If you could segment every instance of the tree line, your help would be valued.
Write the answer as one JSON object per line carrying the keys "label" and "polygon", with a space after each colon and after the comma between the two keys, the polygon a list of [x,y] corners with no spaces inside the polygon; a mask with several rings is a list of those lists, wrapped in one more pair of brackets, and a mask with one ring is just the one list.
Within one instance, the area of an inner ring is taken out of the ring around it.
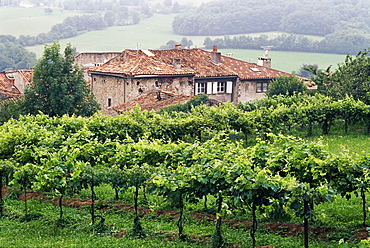
{"label": "tree line", "polygon": [[6,35],[0,35],[0,71],[12,70],[21,69],[27,69],[33,67],[37,61],[36,57],[36,53],[30,52],[21,45],[16,42],[16,38],[14,36]]}
{"label": "tree line", "polygon": [[218,38],[212,39],[208,37],[205,39],[203,44],[206,49],[211,49],[215,45],[220,48],[243,49],[259,49],[266,44],[273,47],[274,50],[283,51],[295,51],[315,53],[325,53],[348,54],[355,54],[360,50],[368,48],[370,41],[370,36],[362,37],[362,38],[355,33],[346,32],[348,34],[339,33],[335,33],[325,36],[325,38],[320,41],[311,39],[303,35],[295,34],[283,34],[279,35],[274,38],[270,38],[266,35],[255,36],[249,35],[225,36],[222,38]]}
{"label": "tree line", "polygon": [[[295,34],[324,36],[325,40],[320,44],[322,52],[330,52],[351,53],[366,48],[370,38],[369,34],[370,32],[369,11],[370,5],[368,1],[358,0],[352,0],[338,1],[332,0],[323,2],[318,0],[298,2],[294,0],[289,0],[282,3],[269,0],[258,1],[252,0],[244,1],[240,0],[236,1],[224,0],[225,1],[211,2],[203,5],[198,8],[196,12],[188,12],[178,15],[173,22],[173,29],[175,33],[183,35],[226,35],[277,31]],[[297,50],[301,46],[310,45],[304,43],[307,41],[296,41],[294,46]],[[242,41],[240,41],[238,46],[243,46]],[[258,46],[265,45],[260,43]]]}

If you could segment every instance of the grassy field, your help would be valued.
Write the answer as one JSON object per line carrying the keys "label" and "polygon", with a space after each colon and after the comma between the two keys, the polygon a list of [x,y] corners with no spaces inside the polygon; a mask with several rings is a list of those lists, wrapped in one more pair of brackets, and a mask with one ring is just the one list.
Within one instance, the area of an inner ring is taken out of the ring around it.
{"label": "grassy field", "polygon": [[[171,25],[175,15],[155,15],[151,18],[143,20],[139,25],[131,26],[112,27],[102,30],[85,33],[75,37],[59,41],[63,47],[67,43],[71,43],[80,52],[107,51],[122,51],[125,49],[156,49],[170,40],[179,41],[184,37],[173,33]],[[345,55],[312,53],[290,52],[272,51],[269,53],[273,60],[273,68],[287,72],[298,71],[303,64],[318,64],[320,68],[325,69],[332,64],[334,69],[337,64],[343,62]],[[235,58],[256,63],[258,57],[264,54],[263,50],[224,49],[220,51],[224,54],[229,53],[233,53]],[[203,43],[206,36],[190,36],[186,37],[194,42],[195,47],[203,47]],[[40,45],[27,48],[29,50],[36,53],[39,58],[42,54],[44,46]],[[278,34],[269,32],[268,35],[273,36]],[[212,39],[223,36],[211,36]]]}
{"label": "grassy field", "polygon": [[50,15],[46,15],[43,8],[16,8],[0,7],[0,35],[12,35],[18,37],[21,35],[28,35],[35,36],[41,33],[45,33],[49,32],[52,26],[59,23],[62,23],[65,18],[81,14],[76,12],[70,11],[64,11],[56,10]]}
{"label": "grassy field", "polygon": [[[170,214],[158,215],[154,212],[144,215],[141,219],[142,226],[147,234],[144,238],[135,238],[129,235],[133,225],[134,213],[128,210],[123,210],[113,207],[106,210],[97,210],[97,214],[104,216],[108,230],[94,228],[90,223],[89,207],[79,209],[65,207],[63,227],[57,226],[59,209],[51,203],[39,200],[31,200],[27,202],[29,216],[37,216],[25,221],[25,213],[24,202],[7,198],[5,202],[7,213],[0,221],[0,247],[24,247],[27,243],[27,248],[36,247],[92,247],[96,248],[125,247],[129,248],[148,247],[167,247],[176,248],[211,247],[210,236],[214,233],[215,222],[194,218],[189,213],[194,206],[187,205],[184,227],[184,232],[192,238],[186,241],[181,241],[173,235],[178,232],[176,224],[177,218],[172,218]],[[354,198],[348,201],[340,197],[329,203],[318,205],[316,209],[318,222],[323,227],[337,228],[339,232],[327,234],[331,238],[331,242],[316,239],[312,236],[309,241],[311,248],[358,247],[367,247],[358,245],[353,241],[346,241],[343,245],[339,245],[341,238],[347,238],[352,235],[354,230],[359,228],[361,221],[360,199]],[[280,248],[303,247],[303,239],[301,235],[295,236],[286,236],[261,227],[269,222],[265,217],[259,216],[260,225],[257,234],[257,246],[268,245]],[[251,247],[251,241],[248,228],[234,228],[224,223],[222,230],[227,241],[234,244],[234,247]],[[108,186],[104,185],[97,188],[97,196],[104,207],[113,202],[112,198],[114,191]],[[127,204],[133,204],[131,192],[121,195],[121,201]],[[166,211],[166,206],[156,198],[149,196],[149,203],[157,203],[156,207],[161,207]],[[86,189],[77,196],[87,199],[89,193]],[[294,218],[290,221],[300,222],[300,218]],[[225,218],[233,218],[231,215]]]}

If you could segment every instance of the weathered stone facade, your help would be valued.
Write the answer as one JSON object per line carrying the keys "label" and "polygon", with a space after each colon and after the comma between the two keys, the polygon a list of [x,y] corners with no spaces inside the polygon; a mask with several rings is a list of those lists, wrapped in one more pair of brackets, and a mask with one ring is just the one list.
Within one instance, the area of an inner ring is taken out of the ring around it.
{"label": "weathered stone facade", "polygon": [[96,74],[91,76],[91,83],[90,83],[92,91],[101,107],[102,114],[115,115],[116,112],[112,110],[112,107],[127,102],[129,102],[147,94],[152,92],[159,91],[171,92],[177,95],[183,95],[190,96],[194,95],[194,82],[192,77],[170,77],[148,78],[147,77],[141,78],[133,78],[123,77],[120,75],[106,75]]}
{"label": "weathered stone facade", "polygon": [[90,84],[104,114],[115,114],[112,107],[129,102],[153,92],[159,91],[168,92],[178,95],[193,96],[206,93],[210,99],[222,102],[231,102],[235,104],[239,102],[246,102],[264,97],[269,84],[272,79],[280,76],[289,74],[266,67],[221,55],[216,48],[211,52],[198,49],[182,49],[177,47],[176,49],[160,50],[126,50],[103,65],[89,70],[91,78]]}
{"label": "weathered stone facade", "polygon": [[261,99],[266,96],[263,90],[259,92],[258,92],[257,88],[257,84],[260,83],[269,84],[271,80],[250,81],[244,80],[240,80],[238,84],[238,102],[242,102],[242,103],[251,101]]}

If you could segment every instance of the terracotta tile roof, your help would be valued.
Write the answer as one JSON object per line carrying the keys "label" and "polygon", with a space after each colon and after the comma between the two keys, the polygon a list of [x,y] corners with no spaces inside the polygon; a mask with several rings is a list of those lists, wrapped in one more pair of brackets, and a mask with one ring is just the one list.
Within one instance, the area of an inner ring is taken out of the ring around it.
{"label": "terracotta tile roof", "polygon": [[[94,72],[120,74],[127,76],[169,75],[176,75],[193,74],[196,78],[209,77],[237,76],[242,79],[269,79],[289,74],[284,72],[261,66],[226,56],[221,56],[221,63],[215,64],[211,59],[211,52],[195,48],[193,49],[177,49],[155,50],[126,50],[103,65],[98,67],[90,68],[89,71]],[[175,69],[173,64],[174,58],[178,58],[181,65],[181,69]]]}
{"label": "terracotta tile roof", "polygon": [[0,74],[0,95],[4,96],[7,98],[11,98],[16,96],[20,96],[22,95],[20,91],[14,86],[14,78],[10,78],[3,72],[1,73]]}
{"label": "terracotta tile roof", "polygon": [[270,79],[278,77],[285,75],[287,76],[291,75],[291,74],[270,68],[258,65],[257,64],[244,61],[240,60],[230,57],[226,56],[222,56],[222,63],[232,70],[237,74],[240,79],[248,80],[249,79]]}
{"label": "terracotta tile roof", "polygon": [[[162,108],[165,107],[173,105],[182,104],[186,103],[191,97],[192,96],[176,95],[171,93],[160,91],[156,92],[152,92],[144,96],[132,101],[118,105],[112,108],[119,113],[125,112],[135,108],[137,105],[141,107],[141,110],[145,110],[150,111],[152,110],[157,111]],[[158,99],[158,95],[156,94],[160,94],[162,98],[161,100]]]}

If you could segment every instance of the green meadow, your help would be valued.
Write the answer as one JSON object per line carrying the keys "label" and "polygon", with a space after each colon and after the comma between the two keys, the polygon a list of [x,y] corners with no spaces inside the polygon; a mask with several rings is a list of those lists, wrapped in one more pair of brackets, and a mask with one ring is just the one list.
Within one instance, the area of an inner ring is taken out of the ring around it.
{"label": "green meadow", "polygon": [[45,33],[49,32],[52,26],[59,23],[62,23],[65,18],[81,14],[76,12],[70,11],[53,10],[53,13],[49,14],[45,14],[44,8],[12,8],[2,7],[0,10],[0,35],[12,35],[18,37],[21,35],[27,35],[36,36],[40,33]]}
{"label": "green meadow", "polygon": [[[138,25],[130,26],[118,26],[84,33],[72,38],[61,40],[59,41],[63,48],[67,43],[71,43],[79,52],[110,51],[122,51],[125,49],[157,49],[162,45],[166,44],[169,40],[181,41],[184,36],[173,33],[172,28],[172,21],[176,14],[162,15],[164,14],[155,14],[152,18],[144,19]],[[43,8],[34,8],[30,9],[20,8],[0,8],[0,13],[1,27],[0,34],[9,34],[18,37],[21,35],[36,35],[43,32],[48,32],[52,26],[63,21],[66,17],[81,14],[78,12],[56,10],[50,15],[45,15]],[[272,49],[270,53],[273,68],[288,72],[298,71],[303,64],[317,64],[320,68],[325,69],[330,65],[336,68],[337,64],[344,61],[345,55],[314,53],[291,52],[275,51]],[[263,50],[221,49],[222,54],[232,53],[235,58],[251,62],[257,62],[257,58],[263,55]],[[187,38],[193,41],[195,47],[203,48],[204,38],[208,37],[212,39],[224,37],[223,36],[187,36]],[[29,51],[35,52],[38,58],[42,55],[44,45],[37,45],[39,46],[28,47]],[[279,32],[263,33],[270,37],[274,37],[280,34]],[[310,36],[310,38],[318,40],[323,37]],[[262,35],[260,33],[253,35]]]}

